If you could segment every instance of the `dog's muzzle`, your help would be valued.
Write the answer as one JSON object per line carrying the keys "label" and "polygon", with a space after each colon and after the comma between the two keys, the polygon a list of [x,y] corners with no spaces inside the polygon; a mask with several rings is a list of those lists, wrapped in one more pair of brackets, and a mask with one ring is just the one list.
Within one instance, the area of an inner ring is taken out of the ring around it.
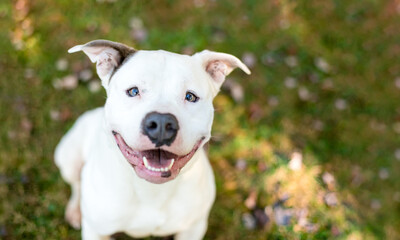
{"label": "dog's muzzle", "polygon": [[150,182],[158,184],[167,182],[176,178],[180,171],[188,162],[202,145],[205,138],[201,137],[194,145],[190,152],[183,155],[178,155],[174,153],[158,148],[143,150],[137,150],[133,149],[128,145],[120,134],[114,131],[112,131],[117,144],[121,152],[126,159],[134,168],[138,176]]}

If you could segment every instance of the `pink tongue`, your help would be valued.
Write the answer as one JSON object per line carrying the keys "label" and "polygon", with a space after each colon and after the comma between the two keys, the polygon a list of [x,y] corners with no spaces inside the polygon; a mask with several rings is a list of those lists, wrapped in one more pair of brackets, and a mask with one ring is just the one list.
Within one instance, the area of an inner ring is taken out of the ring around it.
{"label": "pink tongue", "polygon": [[135,151],[130,148],[126,143],[120,134],[116,133],[113,132],[115,138],[118,145],[118,146],[123,153],[130,154],[125,157],[129,158],[131,157],[130,155],[132,155],[138,158],[141,158],[146,157],[146,158],[148,162],[151,167],[160,168],[164,168],[169,166],[172,160],[173,159],[177,160],[178,156],[170,152],[159,149],[148,150],[142,151]]}
{"label": "pink tongue", "polygon": [[147,150],[142,152],[142,156],[146,157],[147,160],[150,166],[158,168],[164,168],[169,166],[172,160],[173,159],[177,160],[177,156],[174,154],[164,151],[160,149],[155,149],[153,150]]}

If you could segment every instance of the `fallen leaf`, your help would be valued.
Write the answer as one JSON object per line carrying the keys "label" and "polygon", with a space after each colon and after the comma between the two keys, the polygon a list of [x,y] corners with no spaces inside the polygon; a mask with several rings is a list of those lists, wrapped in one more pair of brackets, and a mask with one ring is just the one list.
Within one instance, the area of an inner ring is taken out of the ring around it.
{"label": "fallen leaf", "polygon": [[279,100],[278,97],[274,96],[270,96],[268,99],[268,105],[272,106],[273,107],[277,106],[279,104]]}
{"label": "fallen leaf", "polygon": [[34,69],[30,68],[26,68],[28,69],[25,69],[24,77],[27,79],[31,79],[35,76],[35,72]]}
{"label": "fallen leaf", "polygon": [[296,79],[292,77],[287,77],[284,79],[284,83],[287,88],[292,89],[296,87],[297,85],[297,79]]}
{"label": "fallen leaf", "polygon": [[244,97],[244,92],[243,88],[240,84],[235,81],[231,79],[227,79],[223,85],[223,89],[225,89],[229,91],[232,97],[235,101],[236,102],[240,103],[243,101]]}
{"label": "fallen leaf", "polygon": [[54,88],[59,89],[73,90],[74,89],[78,86],[78,79],[76,75],[71,74],[61,79],[55,79],[53,82],[53,84]]}
{"label": "fallen leaf", "polygon": [[257,61],[257,59],[254,53],[250,52],[245,52],[242,57],[242,61],[247,67],[252,68],[256,65]]}
{"label": "fallen leaf", "polygon": [[371,204],[370,205],[373,210],[378,210],[382,207],[381,204],[380,200],[376,199],[372,199],[374,200],[371,200]]}
{"label": "fallen leaf", "polygon": [[294,152],[291,157],[291,160],[289,161],[289,165],[288,165],[291,170],[295,171],[299,171],[302,167],[302,163],[303,157],[301,153],[299,152]]}
{"label": "fallen leaf", "polygon": [[255,229],[257,225],[256,220],[253,216],[252,214],[248,213],[244,213],[242,216],[242,220],[243,224],[246,229],[251,230]]}
{"label": "fallen leaf", "polygon": [[21,129],[24,130],[22,131],[28,134],[30,134],[33,127],[33,126],[32,122],[28,119],[27,118],[23,118],[20,125],[21,125]]}
{"label": "fallen leaf", "polygon": [[272,54],[271,53],[267,53],[263,55],[261,59],[262,63],[267,66],[271,65],[275,63],[275,60]]}
{"label": "fallen leaf", "polygon": [[64,58],[62,58],[56,61],[56,69],[59,71],[66,71],[68,67],[68,61]]}
{"label": "fallen leaf", "polygon": [[329,190],[334,190],[335,188],[335,184],[336,182],[334,177],[331,173],[327,172],[324,172],[322,176],[322,179],[324,183],[325,183]]}
{"label": "fallen leaf", "polygon": [[322,131],[323,130],[325,126],[324,122],[320,121],[322,120],[317,119],[313,121],[312,125],[314,129],[318,131]]}
{"label": "fallen leaf", "polygon": [[380,179],[385,180],[389,178],[389,172],[387,168],[380,168],[379,171],[379,175]]}
{"label": "fallen leaf", "polygon": [[325,204],[331,207],[339,205],[338,204],[338,200],[336,194],[334,192],[330,192],[326,194],[325,193],[324,200]]}
{"label": "fallen leaf", "polygon": [[244,171],[247,167],[247,163],[245,159],[238,159],[236,162],[236,166],[235,164],[236,169],[238,169],[240,171]]}
{"label": "fallen leaf", "polygon": [[144,25],[142,19],[141,19],[138,17],[132,17],[129,22],[129,25],[131,29],[140,29],[144,27]]}
{"label": "fallen leaf", "polygon": [[250,104],[249,111],[250,114],[249,119],[252,121],[258,121],[263,117],[264,113],[264,108],[261,107],[258,103],[254,102]]}
{"label": "fallen leaf", "polygon": [[335,226],[331,226],[331,230],[330,230],[332,235],[336,237],[340,235],[341,233],[340,229],[338,228],[340,227]]}
{"label": "fallen leaf", "polygon": [[322,89],[325,90],[333,90],[334,86],[334,84],[331,78],[327,78],[329,79],[325,79],[322,84]]}
{"label": "fallen leaf", "polygon": [[148,33],[146,29],[142,28],[140,29],[135,29],[131,31],[131,37],[136,41],[141,43],[146,41],[148,36]]}
{"label": "fallen leaf", "polygon": [[60,120],[63,121],[63,122],[68,120],[71,119],[72,115],[72,113],[70,109],[68,108],[63,108],[60,114]]}
{"label": "fallen leaf", "polygon": [[17,134],[16,131],[12,130],[9,130],[7,133],[8,138],[11,140],[15,140],[17,138]]}
{"label": "fallen leaf", "polygon": [[100,80],[93,80],[89,82],[88,87],[89,91],[93,93],[95,93],[99,91],[100,91],[101,87]]}
{"label": "fallen leaf", "polygon": [[328,62],[324,59],[319,57],[315,59],[315,64],[317,68],[323,72],[327,73],[330,72],[331,67]]}
{"label": "fallen leaf", "polygon": [[306,87],[300,87],[298,91],[298,95],[301,100],[306,101],[310,99],[311,97],[311,95],[309,91]]}
{"label": "fallen leaf", "polygon": [[293,211],[290,209],[286,209],[280,206],[273,209],[274,215],[274,219],[276,224],[280,226],[288,226],[293,216]]}
{"label": "fallen leaf", "polygon": [[93,76],[92,70],[88,68],[86,69],[85,69],[79,72],[78,76],[81,81],[86,82],[90,80]]}
{"label": "fallen leaf", "polygon": [[138,42],[142,42],[146,41],[148,36],[148,32],[144,26],[142,19],[135,17],[131,18],[131,19],[129,23],[131,30],[131,36],[134,40]]}
{"label": "fallen leaf", "polygon": [[347,107],[347,101],[344,99],[339,98],[339,100],[338,98],[335,102],[335,107],[339,110],[345,110]]}
{"label": "fallen leaf", "polygon": [[396,202],[400,202],[400,192],[395,192],[393,195],[393,200]]}
{"label": "fallen leaf", "polygon": [[352,185],[357,187],[361,185],[363,183],[364,179],[364,178],[361,172],[361,168],[358,166],[354,166],[352,169],[352,178],[351,183]]}
{"label": "fallen leaf", "polygon": [[251,190],[249,195],[246,199],[244,203],[247,208],[250,209],[250,210],[255,208],[257,203],[257,195],[258,195],[256,191],[255,190]]}
{"label": "fallen leaf", "polygon": [[257,165],[258,169],[259,172],[263,172],[267,170],[268,168],[265,162],[263,161],[259,161]]}
{"label": "fallen leaf", "polygon": [[185,47],[181,50],[182,54],[188,55],[192,55],[193,54],[195,50],[194,50],[193,46],[187,46]]}
{"label": "fallen leaf", "polygon": [[395,86],[399,89],[400,89],[400,77],[397,77],[394,82]]}
{"label": "fallen leaf", "polygon": [[193,0],[194,6],[198,8],[199,8],[203,7],[206,3],[206,0]]}
{"label": "fallen leaf", "polygon": [[59,111],[55,110],[50,110],[50,118],[54,121],[59,121],[61,118],[61,113]]}
{"label": "fallen leaf", "polygon": [[396,149],[394,154],[396,159],[400,161],[400,149]]}
{"label": "fallen leaf", "polygon": [[297,57],[293,56],[287,56],[284,61],[285,61],[285,62],[288,66],[292,68],[297,66],[298,64],[298,62]]}
{"label": "fallen leaf", "polygon": [[309,212],[307,208],[302,208],[298,210],[296,214],[297,216],[298,222],[297,224],[303,228],[307,225],[309,221],[308,221],[307,217]]}
{"label": "fallen leaf", "polygon": [[395,133],[400,134],[400,122],[397,122],[392,125],[394,126],[392,126]]}

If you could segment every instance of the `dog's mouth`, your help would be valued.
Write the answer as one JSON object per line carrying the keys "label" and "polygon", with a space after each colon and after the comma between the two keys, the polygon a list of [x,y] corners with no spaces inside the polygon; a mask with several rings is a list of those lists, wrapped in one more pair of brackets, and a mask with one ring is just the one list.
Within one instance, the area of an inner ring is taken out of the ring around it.
{"label": "dog's mouth", "polygon": [[201,144],[204,139],[204,137],[199,140],[192,149],[189,153],[180,156],[176,154],[166,151],[160,148],[153,149],[141,151],[134,150],[128,146],[122,136],[118,132],[112,131],[118,146],[124,156],[127,160],[134,168],[138,176],[150,182],[155,183],[164,183],[168,181],[173,180],[178,175],[180,171],[193,156],[201,145]]}

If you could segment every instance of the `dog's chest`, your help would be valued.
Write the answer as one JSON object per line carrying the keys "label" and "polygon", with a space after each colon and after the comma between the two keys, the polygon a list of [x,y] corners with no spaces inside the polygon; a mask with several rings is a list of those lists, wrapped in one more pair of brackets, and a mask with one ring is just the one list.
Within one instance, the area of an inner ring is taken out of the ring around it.
{"label": "dog's chest", "polygon": [[115,155],[103,148],[102,152],[92,153],[92,158],[83,169],[82,188],[82,213],[87,216],[92,225],[101,230],[105,234],[113,233],[122,231],[134,237],[141,237],[149,235],[166,235],[175,233],[185,229],[197,219],[207,212],[213,201],[213,178],[211,169],[204,166],[204,161],[197,161],[193,167],[193,174],[189,172],[168,183],[162,184],[153,184],[139,178],[135,175],[130,165],[123,161],[119,165],[109,161],[101,161],[107,158],[107,154]]}
{"label": "dog's chest", "polygon": [[167,201],[161,206],[156,207],[152,204],[139,204],[136,209],[133,209],[129,226],[126,227],[125,232],[130,233],[134,236],[147,235],[151,234],[154,235],[164,235],[173,234],[187,228],[198,216],[199,212],[195,212],[194,213],[197,204],[184,202],[178,198],[173,198],[171,201]]}
{"label": "dog's chest", "polygon": [[154,194],[145,194],[145,195],[124,191],[120,191],[122,187],[118,192],[114,192],[110,189],[103,192],[90,192],[82,196],[84,214],[91,218],[92,224],[106,233],[125,232],[135,237],[141,237],[149,235],[166,235],[173,234],[187,228],[192,223],[207,210],[212,201],[208,201],[196,193],[184,194],[184,189],[179,189],[171,192],[165,191]]}

